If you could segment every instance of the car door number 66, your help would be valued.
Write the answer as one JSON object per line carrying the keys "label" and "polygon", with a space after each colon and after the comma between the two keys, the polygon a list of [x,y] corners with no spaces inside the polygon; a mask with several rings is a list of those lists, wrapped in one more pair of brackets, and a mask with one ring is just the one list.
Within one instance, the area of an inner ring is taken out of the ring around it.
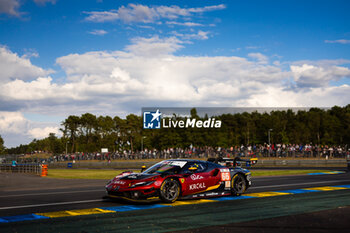
{"label": "car door number 66", "polygon": [[221,172],[221,177],[222,181],[230,181],[230,173],[228,172],[223,172],[222,174]]}

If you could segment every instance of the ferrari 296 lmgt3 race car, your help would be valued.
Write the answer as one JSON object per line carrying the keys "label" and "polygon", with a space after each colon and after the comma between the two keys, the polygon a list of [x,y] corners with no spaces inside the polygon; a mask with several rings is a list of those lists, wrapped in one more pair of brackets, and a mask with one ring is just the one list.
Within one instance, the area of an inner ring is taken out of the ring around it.
{"label": "ferrari 296 lmgt3 race car", "polygon": [[251,174],[248,170],[238,167],[226,167],[214,162],[206,161],[183,159],[173,159],[162,161],[150,167],[146,170],[140,173],[124,172],[109,181],[106,186],[107,196],[113,198],[122,198],[130,200],[143,200],[159,198],[164,202],[170,203],[175,201],[180,198],[185,199],[220,196],[231,195],[240,195],[246,191],[251,185]]}

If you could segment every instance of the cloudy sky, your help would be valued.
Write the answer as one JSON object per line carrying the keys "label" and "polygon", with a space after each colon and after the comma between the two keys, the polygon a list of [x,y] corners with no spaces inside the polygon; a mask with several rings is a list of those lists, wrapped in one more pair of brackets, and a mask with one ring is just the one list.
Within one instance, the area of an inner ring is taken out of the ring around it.
{"label": "cloudy sky", "polygon": [[197,0],[175,1],[79,0],[0,0],[0,135],[4,138],[7,148],[48,136],[49,131],[59,134],[60,122],[70,115],[78,115],[88,112],[99,115],[124,116],[130,113],[140,114],[141,108],[146,106],[181,107],[231,107],[330,107],[336,105],[343,106],[350,103],[350,1],[282,1],[278,0],[252,1],[227,1]]}

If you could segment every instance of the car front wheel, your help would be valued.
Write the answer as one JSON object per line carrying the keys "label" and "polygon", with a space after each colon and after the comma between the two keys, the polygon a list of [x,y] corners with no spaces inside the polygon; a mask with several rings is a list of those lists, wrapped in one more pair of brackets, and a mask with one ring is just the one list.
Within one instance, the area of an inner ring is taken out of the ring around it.
{"label": "car front wheel", "polygon": [[172,178],[167,178],[162,184],[160,190],[160,198],[163,202],[170,203],[175,202],[178,198],[180,194],[180,186],[178,182],[178,181]]}

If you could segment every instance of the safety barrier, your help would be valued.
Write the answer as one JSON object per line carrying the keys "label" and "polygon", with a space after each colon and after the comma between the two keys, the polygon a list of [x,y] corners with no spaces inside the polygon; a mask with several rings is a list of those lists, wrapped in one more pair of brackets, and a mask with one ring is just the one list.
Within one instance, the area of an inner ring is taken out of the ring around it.
{"label": "safety barrier", "polygon": [[[16,166],[12,166],[12,164],[0,164],[0,172],[19,173],[29,173],[38,174],[38,175],[42,174],[42,165],[38,163],[33,163],[29,164],[17,164]],[[46,167],[46,175],[47,173],[47,165],[45,165]]]}
{"label": "safety barrier", "polygon": [[[267,159],[269,160],[259,158],[253,168],[258,168],[291,167],[318,167],[331,168],[335,167],[339,168],[342,167],[346,168],[347,164],[346,159],[329,159],[331,160],[319,159],[310,160],[302,159]],[[135,160],[129,161],[121,161],[115,160],[110,162],[104,161],[97,161],[93,162],[85,161],[77,161],[72,164],[72,168],[77,168],[75,169],[84,168],[89,168],[102,169],[106,168],[111,169],[139,169],[143,166],[149,167],[162,160],[146,161],[139,161]],[[67,168],[67,162],[58,162],[54,163],[48,163],[49,168]],[[246,157],[241,159],[247,159]],[[252,164],[257,161],[252,162]]]}
{"label": "safety barrier", "polygon": [[48,174],[48,165],[42,164],[41,175],[41,177],[46,177]]}

